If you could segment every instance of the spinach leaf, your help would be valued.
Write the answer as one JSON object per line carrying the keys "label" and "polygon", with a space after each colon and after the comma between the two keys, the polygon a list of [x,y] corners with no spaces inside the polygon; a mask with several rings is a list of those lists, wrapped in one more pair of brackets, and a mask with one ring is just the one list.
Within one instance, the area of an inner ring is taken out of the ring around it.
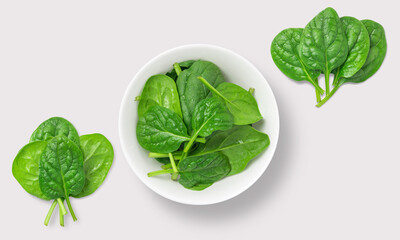
{"label": "spinach leaf", "polygon": [[303,32],[300,42],[300,55],[301,59],[308,68],[324,72],[325,76],[326,93],[329,94],[330,90],[329,75],[332,70],[343,64],[346,59],[348,52],[348,47],[345,34],[344,33],[341,22],[336,11],[332,8],[326,8],[308,23]]}
{"label": "spinach leaf", "polygon": [[81,148],[83,155],[83,166],[85,174],[85,184],[81,192],[72,196],[79,198],[87,196],[93,193],[98,189],[105,179],[112,164],[114,156],[114,152],[113,148],[111,144],[106,137],[101,134],[94,134],[84,135],[80,137]]}
{"label": "spinach leaf", "polygon": [[206,61],[198,60],[192,64],[190,68],[183,71],[179,74],[177,81],[177,87],[180,98],[181,107],[182,109],[183,119],[190,132],[192,128],[191,125],[193,112],[197,104],[202,100],[206,98],[211,96],[209,89],[205,87],[202,83],[198,81],[197,77],[201,76],[208,79],[210,85],[215,87],[224,81],[223,76],[219,68],[214,64],[210,62]]}
{"label": "spinach leaf", "polygon": [[194,110],[192,120],[193,133],[189,142],[185,147],[181,159],[185,158],[197,137],[199,136],[206,137],[210,135],[215,131],[220,130],[227,130],[231,128],[233,124],[233,120],[232,116],[224,104],[220,99],[216,97],[204,99],[199,102]]}
{"label": "spinach leaf", "polygon": [[317,93],[317,101],[320,101],[320,97],[324,92],[318,84],[318,77],[322,71],[318,70],[313,70],[305,66],[299,55],[299,48],[301,36],[303,32],[303,28],[289,28],[282,31],[276,36],[272,42],[271,47],[271,55],[276,66],[288,77],[294,80],[299,81],[307,81],[311,83],[315,88]]}
{"label": "spinach leaf", "polygon": [[37,141],[28,144],[23,147],[18,153],[13,162],[12,169],[13,175],[22,187],[29,193],[39,198],[46,200],[50,200],[41,190],[39,184],[39,165],[40,157],[47,145],[47,141]]}
{"label": "spinach leaf", "polygon": [[229,175],[233,175],[239,173],[245,169],[249,161],[265,150],[269,146],[270,142],[268,135],[258,131],[247,125],[242,126],[236,126],[227,131],[218,132],[212,135],[203,146],[193,153],[191,156],[201,156],[216,152],[220,152],[228,157],[231,167]]}
{"label": "spinach leaf", "polygon": [[149,151],[163,153],[169,153],[177,150],[184,141],[189,141],[190,139],[187,133],[187,129],[181,118],[173,111],[164,107],[158,106],[152,106],[144,115],[143,117],[139,119],[136,130],[136,133],[139,144],[144,148]]}
{"label": "spinach leaf", "polygon": [[319,103],[315,106],[320,107],[330,99],[339,88],[342,85],[347,82],[358,83],[362,82],[366,80],[370,77],[379,69],[383,62],[386,54],[387,49],[387,45],[386,40],[384,29],[380,24],[371,20],[363,20],[361,21],[368,31],[370,44],[369,45],[370,49],[366,60],[364,64],[358,72],[352,76],[348,78],[344,77],[345,78],[336,79],[335,86],[331,93],[327,96]]}
{"label": "spinach leaf", "polygon": [[201,191],[211,186],[213,183],[209,183],[207,184],[197,184],[194,186],[187,189],[189,189],[195,191]]}
{"label": "spinach leaf", "polygon": [[[186,61],[178,63],[182,71],[183,70],[190,68],[191,66],[196,60],[189,60],[187,61]],[[177,74],[175,69],[173,69],[169,72],[165,74],[170,77],[175,81],[177,80],[178,76],[178,74]]]}
{"label": "spinach leaf", "polygon": [[365,62],[367,58],[369,52],[370,46],[370,42],[368,32],[364,25],[360,21],[353,17],[343,17],[339,20],[341,20],[344,31],[346,36],[349,52],[345,62],[340,66],[336,69],[335,78],[335,82],[342,78],[347,78],[351,77],[361,69]]}
{"label": "spinach leaf", "polygon": [[53,117],[40,124],[39,126],[33,133],[30,138],[30,142],[39,141],[44,141],[48,140],[53,137],[60,136],[64,136],[68,138],[72,141],[79,146],[80,142],[79,141],[79,136],[77,131],[73,125],[67,120],[63,118],[59,117]]}
{"label": "spinach leaf", "polygon": [[195,135],[198,135],[204,137],[211,135],[214,131],[219,130],[227,130],[231,128],[233,124],[233,120],[232,116],[224,104],[220,99],[216,97],[201,100],[194,110],[192,120],[192,126],[195,132]]}
{"label": "spinach leaf", "polygon": [[49,141],[40,158],[39,165],[39,185],[44,195],[51,199],[58,199],[65,198],[69,209],[74,221],[76,221],[76,217],[71,206],[69,198],[70,195],[76,195],[80,193],[84,186],[85,182],[85,175],[83,167],[83,156],[81,151],[77,145],[66,137],[62,135],[55,137]]}
{"label": "spinach leaf", "polygon": [[220,97],[224,101],[230,112],[233,116],[235,125],[246,125],[254,123],[262,119],[257,103],[254,97],[250,92],[235,84],[226,82],[219,84],[217,88],[214,88],[204,77],[197,78],[208,88],[211,90],[214,95]]}
{"label": "spinach leaf", "polygon": [[379,69],[383,62],[386,54],[387,49],[387,45],[384,28],[378,23],[371,20],[362,20],[362,22],[366,28],[368,32],[370,41],[370,47],[367,59],[361,69],[353,76],[346,79],[345,82],[349,82],[358,83],[362,82],[366,80],[374,74]]}
{"label": "spinach leaf", "polygon": [[175,112],[182,118],[181,105],[180,107],[179,97],[176,86],[175,81],[171,78],[165,75],[158,74],[153,76],[148,79],[143,89],[140,99],[138,107],[138,115],[140,119],[149,108],[155,105],[164,107],[169,109]]}
{"label": "spinach leaf", "polygon": [[212,153],[206,155],[194,157],[188,157],[180,161],[178,165],[178,169],[180,174],[179,183],[186,188],[194,188],[195,191],[197,187],[198,188],[205,187],[205,185],[211,184],[225,177],[230,172],[231,168],[228,159],[224,154],[220,153]]}

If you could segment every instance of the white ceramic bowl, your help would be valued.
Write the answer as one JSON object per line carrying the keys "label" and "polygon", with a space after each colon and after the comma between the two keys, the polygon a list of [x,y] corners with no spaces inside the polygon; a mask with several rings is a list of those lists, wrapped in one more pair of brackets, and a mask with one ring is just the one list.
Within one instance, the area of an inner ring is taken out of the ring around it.
{"label": "white ceramic bowl", "polygon": [[[120,110],[119,129],[122,148],[127,161],[140,180],[151,189],[165,198],[184,204],[201,205],[213,204],[233,198],[247,189],[259,179],[271,161],[277,145],[279,132],[279,115],[277,105],[272,91],[266,80],[258,70],[248,61],[239,55],[229,50],[212,45],[196,44],[177,47],[160,54],[147,63],[136,75],[129,84],[122,101]],[[134,101],[135,97],[140,95],[143,87],[148,78],[152,75],[169,72],[172,68],[172,64],[191,59],[199,59],[211,61],[220,68],[226,80],[239,85],[246,89],[251,87],[255,88],[254,95],[257,101],[262,115],[265,119],[253,125],[255,128],[269,135],[271,143],[268,149],[251,161],[242,173],[222,179],[203,191],[193,191],[186,189],[178,183],[170,180],[170,175],[166,175],[148,178],[147,173],[151,171],[160,170],[160,163],[148,157],[148,152],[139,145],[136,138],[137,109],[138,103]]]}

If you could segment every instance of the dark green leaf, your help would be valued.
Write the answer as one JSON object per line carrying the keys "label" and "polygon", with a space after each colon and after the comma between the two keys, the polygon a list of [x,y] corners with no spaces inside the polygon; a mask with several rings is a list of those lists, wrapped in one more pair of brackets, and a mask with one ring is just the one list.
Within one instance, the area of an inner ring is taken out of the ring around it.
{"label": "dark green leaf", "polygon": [[40,157],[47,145],[47,141],[37,141],[28,144],[23,147],[18,153],[13,162],[12,169],[13,175],[22,187],[29,193],[33,195],[42,199],[49,200],[50,198],[43,194],[40,188],[39,181],[39,165]]}
{"label": "dark green leaf", "polygon": [[179,97],[176,86],[175,81],[168,76],[159,74],[153,76],[148,79],[143,89],[138,107],[138,114],[139,118],[143,117],[143,116],[148,109],[153,106],[161,106],[169,109],[175,112],[182,118],[181,105],[180,107]]}
{"label": "dark green leaf", "polygon": [[359,71],[364,64],[367,58],[369,51],[370,46],[370,42],[368,32],[364,25],[360,21],[353,17],[342,17],[341,20],[342,24],[346,37],[348,45],[349,52],[345,62],[340,66],[338,67],[335,78],[339,79],[342,78],[348,78],[352,76]]}
{"label": "dark green leaf", "polygon": [[276,36],[272,42],[271,47],[271,55],[276,65],[285,75],[294,80],[299,81],[308,81],[315,86],[316,84],[316,80],[322,71],[318,70],[312,70],[306,67],[302,61],[299,55],[299,51],[300,39],[303,32],[303,28],[289,28],[282,31]]}
{"label": "dark green leaf", "polygon": [[211,135],[214,131],[219,130],[227,130],[231,128],[233,124],[233,120],[232,116],[224,104],[220,99],[216,97],[204,99],[199,102],[194,111],[192,119],[192,126],[196,136],[198,135],[204,137]]}
{"label": "dark green leaf", "polygon": [[37,141],[44,141],[48,140],[53,137],[60,136],[64,136],[68,138],[72,141],[79,146],[79,136],[77,131],[73,125],[67,120],[63,118],[59,117],[53,117],[40,124],[39,126],[33,133],[31,137],[30,142]]}
{"label": "dark green leaf", "polygon": [[262,119],[261,113],[260,113],[257,102],[252,94],[236,84],[224,82],[219,85],[216,89],[219,93],[215,95],[222,97],[231,114],[233,115],[235,125],[246,125],[251,124],[257,122]]}
{"label": "dark green leaf", "polygon": [[85,175],[83,167],[83,159],[82,152],[76,144],[64,136],[62,135],[53,138],[49,141],[41,156],[39,164],[39,180],[40,188],[45,196],[51,199],[62,198],[68,198],[69,195],[75,195],[82,191],[85,183]]}
{"label": "dark green leaf", "polygon": [[207,79],[211,85],[215,87],[224,81],[222,74],[219,68],[214,64],[210,62],[200,60],[193,63],[190,68],[183,71],[179,76],[177,80],[177,85],[182,111],[184,121],[190,132],[191,129],[191,119],[195,108],[198,103],[202,100],[210,96],[210,90],[203,85],[197,78],[197,77],[201,76]]}
{"label": "dark green leaf", "polygon": [[234,175],[244,170],[249,161],[265,150],[269,146],[270,142],[268,135],[258,131],[247,125],[242,126],[236,126],[230,130],[216,133],[207,140],[206,144],[193,153],[192,156],[201,156],[212,153],[220,152],[227,156],[229,160],[232,169],[229,175]]}
{"label": "dark green leaf", "polygon": [[343,64],[346,59],[348,52],[348,47],[345,34],[344,33],[341,22],[335,10],[331,8],[326,8],[310,21],[305,28],[301,37],[300,52],[300,56],[305,65],[311,69],[323,71],[326,73],[330,73],[334,69]]}
{"label": "dark green leaf", "polygon": [[175,151],[180,147],[181,143],[185,141],[189,141],[190,139],[187,133],[187,129],[181,118],[177,114],[171,110],[160,106],[154,106],[149,109],[139,121],[137,125],[136,132],[137,138],[140,145],[147,150],[152,152],[163,153],[169,153]]}
{"label": "dark green leaf", "polygon": [[195,157],[188,157],[178,163],[178,168],[180,175],[179,183],[186,188],[191,188],[195,187],[194,190],[198,187],[206,185],[211,184],[221,179],[227,175],[230,171],[230,165],[228,159],[224,154],[220,153],[213,153],[209,154]]}
{"label": "dark green leaf", "polygon": [[362,82],[366,80],[370,77],[379,69],[383,62],[386,54],[387,49],[387,45],[384,28],[378,23],[371,20],[363,20],[361,21],[366,28],[368,32],[370,41],[370,48],[367,59],[362,67],[356,74],[349,78],[345,78],[345,82],[349,82],[358,83]]}
{"label": "dark green leaf", "polygon": [[113,148],[111,144],[106,137],[100,134],[96,133],[97,134],[84,135],[80,137],[81,148],[83,155],[83,166],[85,174],[85,184],[81,192],[73,196],[79,198],[84,197],[90,195],[98,189],[105,179],[112,164],[114,156],[114,152]]}

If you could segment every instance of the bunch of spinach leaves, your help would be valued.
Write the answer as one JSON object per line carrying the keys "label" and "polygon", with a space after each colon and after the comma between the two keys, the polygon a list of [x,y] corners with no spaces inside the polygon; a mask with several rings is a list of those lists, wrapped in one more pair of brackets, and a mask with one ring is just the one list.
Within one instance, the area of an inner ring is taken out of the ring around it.
{"label": "bunch of spinach leaves", "polygon": [[79,136],[77,131],[73,125],[65,119],[60,117],[53,117],[43,122],[31,135],[30,142],[19,151],[13,162],[12,169],[12,173],[21,186],[29,193],[39,198],[46,200],[54,200],[46,217],[44,223],[47,226],[53,212],[58,203],[60,218],[60,225],[64,227],[64,217],[67,213],[64,203],[65,200],[74,222],[77,220],[70,201],[70,197],[79,198],[87,196],[91,194],[98,189],[105,179],[112,164],[114,156],[113,147],[106,137],[98,133]]}
{"label": "bunch of spinach leaves", "polygon": [[139,144],[145,149],[150,151],[149,157],[156,158],[162,165],[160,170],[148,173],[149,177],[165,174],[171,174],[171,179],[177,181],[185,188],[198,191],[203,190],[222,178],[242,172],[250,161],[268,147],[270,142],[267,134],[258,131],[250,125],[262,119],[257,103],[253,95],[254,89],[248,91],[237,85],[225,81],[222,73],[218,67],[212,62],[200,60],[191,60],[173,64],[173,68],[169,73],[154,75],[148,79],[140,96],[135,99],[139,100],[138,109],[138,120],[136,134]]}
{"label": "bunch of spinach leaves", "polygon": [[[385,57],[387,48],[385,33],[383,27],[378,23],[371,20],[357,20],[356,18],[347,16],[339,18],[337,12],[332,8],[326,8],[310,21],[304,29],[300,28],[289,28],[282,31],[273,39],[271,46],[271,53],[273,60],[278,68],[287,76],[292,79],[298,81],[309,81],[316,89],[317,107],[321,106],[330,99],[337,90],[341,86],[345,83],[359,83],[364,81],[371,77],[381,66]],[[318,85],[318,79],[322,72],[325,77],[325,91]],[[330,87],[330,74],[334,73],[333,88],[331,92]],[[321,101],[321,96],[325,94],[325,96]]]}

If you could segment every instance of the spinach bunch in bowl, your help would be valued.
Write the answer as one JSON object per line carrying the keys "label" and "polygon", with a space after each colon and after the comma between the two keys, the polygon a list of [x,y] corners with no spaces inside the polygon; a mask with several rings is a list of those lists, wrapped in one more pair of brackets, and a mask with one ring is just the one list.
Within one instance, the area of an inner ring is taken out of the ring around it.
{"label": "spinach bunch in bowl", "polygon": [[[317,107],[320,107],[329,100],[338,89],[345,83],[360,83],[365,81],[378,71],[384,60],[386,54],[387,46],[384,28],[378,23],[371,20],[359,20],[353,17],[347,16],[339,18],[337,12],[332,8],[326,8],[311,20],[304,29],[300,28],[289,28],[282,31],[273,39],[271,46],[271,53],[273,60],[278,68],[288,77],[297,81],[308,81],[316,88]],[[325,77],[325,92],[318,84],[318,79],[322,72]],[[333,88],[331,92],[330,77],[330,73],[334,73]],[[325,93],[325,97],[321,100],[321,96]]]}
{"label": "spinach bunch in bowl", "polygon": [[171,179],[178,182],[187,189],[196,190],[203,190],[225,177],[239,173],[245,169],[249,161],[265,150],[270,144],[268,135],[258,131],[250,125],[262,119],[257,103],[252,93],[254,89],[248,91],[235,84],[226,82],[220,69],[212,62],[200,60],[190,60],[180,63],[173,64],[173,68],[169,73],[154,75],[148,79],[140,96],[136,98],[139,102],[138,107],[138,113],[139,119],[137,124],[136,133],[139,144],[145,149],[150,151],[149,157],[157,159],[162,165],[160,170],[148,173],[149,177],[167,174],[171,174]]}
{"label": "spinach bunch in bowl", "polygon": [[64,203],[65,200],[74,222],[77,220],[70,201],[70,197],[81,198],[90,195],[98,189],[105,179],[112,164],[114,156],[113,147],[106,137],[98,133],[79,136],[77,131],[73,125],[65,119],[60,117],[53,117],[43,122],[31,135],[30,142],[19,151],[13,162],[12,168],[12,172],[14,176],[19,183],[28,193],[44,200],[54,200],[46,217],[44,223],[47,227],[51,216],[57,205],[59,206],[60,221],[60,225],[64,227],[64,217],[67,213]]}

